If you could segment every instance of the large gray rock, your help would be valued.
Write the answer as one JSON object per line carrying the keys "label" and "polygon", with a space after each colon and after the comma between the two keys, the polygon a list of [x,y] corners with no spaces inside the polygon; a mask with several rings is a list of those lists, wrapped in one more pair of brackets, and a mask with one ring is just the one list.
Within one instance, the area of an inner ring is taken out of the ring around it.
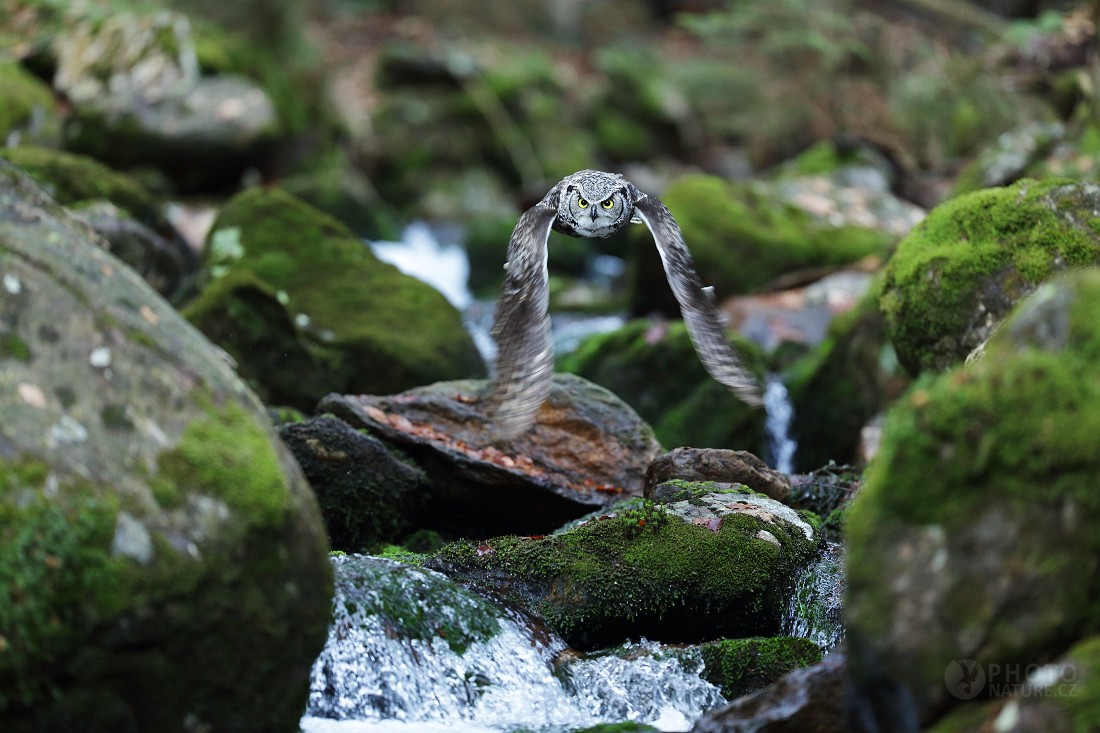
{"label": "large gray rock", "polygon": [[295,462],[276,437],[261,407],[219,353],[128,268],[88,239],[87,233],[12,165],[0,160],[0,516],[0,728],[6,731],[294,731],[306,700],[309,668],[325,637],[332,585],[323,531],[314,500]]}

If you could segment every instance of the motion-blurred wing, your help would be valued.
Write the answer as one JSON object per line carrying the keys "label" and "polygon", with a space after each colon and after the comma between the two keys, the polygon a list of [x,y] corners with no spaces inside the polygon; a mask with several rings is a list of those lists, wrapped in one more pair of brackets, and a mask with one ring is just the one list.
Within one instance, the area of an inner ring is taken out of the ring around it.
{"label": "motion-blurred wing", "polygon": [[498,348],[493,376],[487,398],[488,413],[492,423],[492,433],[499,438],[517,437],[531,427],[541,406],[549,394],[553,376],[554,360],[548,311],[547,245],[550,229],[557,214],[548,197],[520,216],[509,241],[505,280],[497,303],[493,334]]}
{"label": "motion-blurred wing", "polygon": [[668,209],[655,197],[643,195],[635,203],[635,213],[650,230],[660,255],[669,284],[680,306],[683,319],[697,354],[708,372],[714,379],[728,388],[745,403],[754,406],[763,405],[760,388],[754,376],[745,369],[726,337],[722,316],[715,303],[712,289],[703,287],[678,225]]}

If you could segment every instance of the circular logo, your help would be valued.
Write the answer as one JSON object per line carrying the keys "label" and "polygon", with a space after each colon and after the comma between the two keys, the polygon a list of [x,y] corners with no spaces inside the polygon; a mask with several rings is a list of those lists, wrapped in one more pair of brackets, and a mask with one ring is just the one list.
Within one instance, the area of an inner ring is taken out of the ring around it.
{"label": "circular logo", "polygon": [[984,688],[986,681],[985,671],[979,663],[973,660],[965,659],[951,661],[945,670],[944,679],[946,687],[950,694],[961,700],[968,700],[977,696]]}

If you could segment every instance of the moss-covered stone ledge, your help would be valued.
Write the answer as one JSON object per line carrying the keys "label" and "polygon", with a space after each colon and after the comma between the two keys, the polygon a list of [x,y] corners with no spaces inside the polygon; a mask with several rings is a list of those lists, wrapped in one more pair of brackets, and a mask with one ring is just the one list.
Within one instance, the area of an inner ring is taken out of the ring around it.
{"label": "moss-covered stone ledge", "polygon": [[777,502],[749,492],[731,491],[717,494],[705,493],[696,499],[709,510],[677,505],[666,506],[644,499],[552,536],[506,536],[480,541],[459,541],[446,546],[427,560],[425,564],[480,589],[498,593],[549,624],[577,649],[592,649],[643,636],[651,640],[693,642],[725,637],[769,636],[776,634],[798,569],[813,555],[818,535],[807,522],[791,520],[783,511],[795,513]]}
{"label": "moss-covered stone ledge", "polygon": [[1059,271],[1100,263],[1100,185],[1052,178],[1044,181],[1025,180],[1008,187],[976,191],[942,203],[900,243],[887,268],[880,303],[900,363],[913,375],[927,370],[941,372],[958,363],[991,335],[1013,305]]}
{"label": "moss-covered stone ledge", "polygon": [[728,639],[702,644],[697,647],[704,663],[703,678],[720,688],[722,696],[730,700],[767,686],[794,669],[807,667],[820,661],[822,657],[820,648],[813,642],[807,639],[792,637],[772,637],[766,638]]}

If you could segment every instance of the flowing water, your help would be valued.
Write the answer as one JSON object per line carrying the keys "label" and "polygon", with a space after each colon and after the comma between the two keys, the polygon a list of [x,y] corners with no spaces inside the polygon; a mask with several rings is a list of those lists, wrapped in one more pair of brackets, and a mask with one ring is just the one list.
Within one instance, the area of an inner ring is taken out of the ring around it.
{"label": "flowing water", "polygon": [[799,577],[784,618],[782,630],[785,635],[806,638],[818,644],[824,654],[831,650],[843,639],[844,633],[842,622],[842,602],[845,588],[844,559],[844,550],[841,544],[828,540],[816,560],[803,569]]}
{"label": "flowing water", "polygon": [[588,657],[566,653],[566,645],[556,635],[467,591],[437,573],[374,557],[344,556],[333,558],[336,581],[333,621],[326,646],[313,668],[309,706],[301,724],[305,733],[332,733],[447,730],[452,733],[525,729],[549,733],[607,722],[636,721],[655,725],[664,730],[687,730],[701,713],[725,701],[714,686],[700,678],[701,661],[688,652],[667,653],[658,643],[642,642]]}

